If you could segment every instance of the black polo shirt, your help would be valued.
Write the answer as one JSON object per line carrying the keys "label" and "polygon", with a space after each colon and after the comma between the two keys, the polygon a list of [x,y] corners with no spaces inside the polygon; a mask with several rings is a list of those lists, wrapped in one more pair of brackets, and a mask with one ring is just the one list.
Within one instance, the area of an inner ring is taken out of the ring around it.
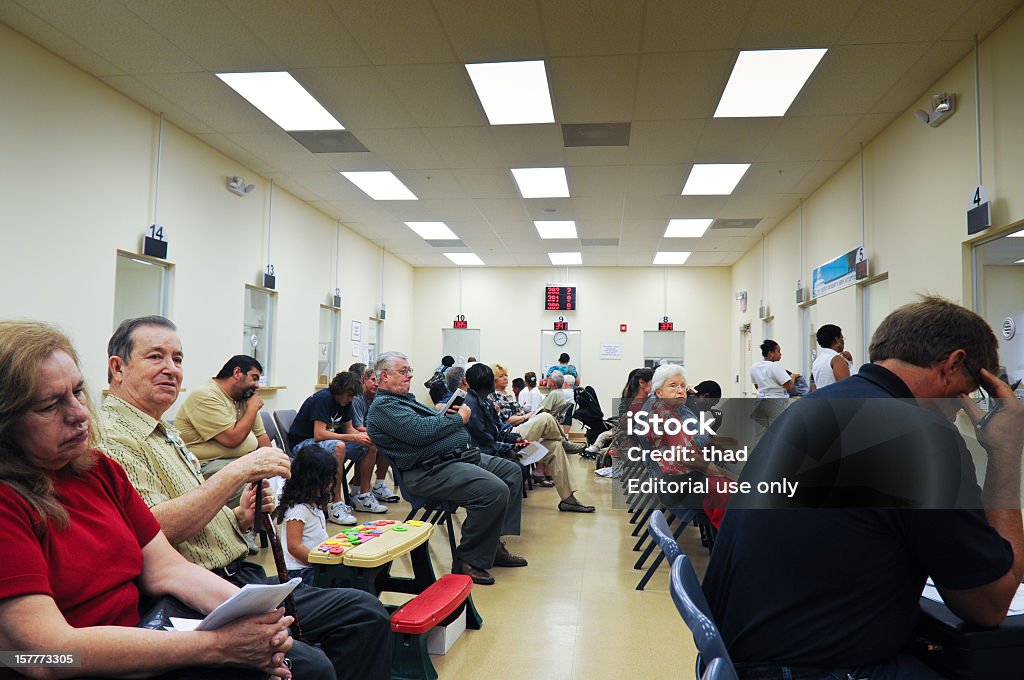
{"label": "black polo shirt", "polygon": [[[962,438],[950,423],[914,403],[910,390],[895,374],[869,363],[859,373],[802,399],[784,413],[754,451],[740,479],[754,481],[812,470],[805,478],[825,490],[830,480],[843,490],[840,494],[810,493],[803,501],[827,501],[814,508],[742,509],[729,506],[702,585],[733,661],[746,663],[769,662],[826,669],[879,662],[898,654],[907,646],[919,614],[918,600],[927,575],[941,587],[963,589],[990,584],[1010,570],[1013,560],[1012,547],[987,523],[972,462]],[[875,463],[890,460],[900,476],[924,465],[923,475],[941,488],[913,507],[899,507],[927,484],[912,484],[892,490],[886,483],[872,484],[869,466],[844,464],[858,456]],[[925,446],[914,446],[914,432]],[[843,399],[842,405],[827,404],[832,399]],[[889,415],[880,419],[876,406]],[[941,507],[962,509],[922,509],[918,507]],[[866,396],[871,405],[856,402]]]}

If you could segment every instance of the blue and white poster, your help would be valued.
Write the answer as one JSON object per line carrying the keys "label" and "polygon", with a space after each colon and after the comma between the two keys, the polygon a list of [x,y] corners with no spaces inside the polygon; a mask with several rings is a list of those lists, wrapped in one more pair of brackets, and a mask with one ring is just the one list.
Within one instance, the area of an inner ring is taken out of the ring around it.
{"label": "blue and white poster", "polygon": [[814,299],[847,287],[868,276],[867,260],[863,245],[860,246],[821,265],[813,270],[811,297]]}

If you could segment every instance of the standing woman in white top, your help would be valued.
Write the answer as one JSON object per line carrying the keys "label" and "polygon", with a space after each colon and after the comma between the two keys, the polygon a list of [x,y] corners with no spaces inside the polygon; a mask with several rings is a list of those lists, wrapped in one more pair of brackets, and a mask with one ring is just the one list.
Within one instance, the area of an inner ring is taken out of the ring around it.
{"label": "standing woman in white top", "polygon": [[812,378],[814,382],[814,389],[819,389],[850,376],[853,366],[851,353],[845,350],[845,341],[840,327],[832,324],[825,324],[816,331],[816,339],[821,349],[812,365]]}
{"label": "standing woman in white top", "polygon": [[751,378],[756,388],[758,398],[772,398],[785,399],[794,393],[794,380],[801,375],[797,373],[790,374],[780,363],[782,353],[780,345],[773,340],[767,339],[760,346],[763,360],[752,365],[750,371]]}

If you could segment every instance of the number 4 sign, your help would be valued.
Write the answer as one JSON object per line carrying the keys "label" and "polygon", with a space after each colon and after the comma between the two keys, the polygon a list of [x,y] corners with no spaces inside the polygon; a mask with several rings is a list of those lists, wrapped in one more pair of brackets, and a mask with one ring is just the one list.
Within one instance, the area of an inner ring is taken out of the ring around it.
{"label": "number 4 sign", "polygon": [[981,231],[991,226],[991,204],[986,190],[983,185],[978,185],[972,190],[967,207],[967,220],[968,234],[973,234]]}

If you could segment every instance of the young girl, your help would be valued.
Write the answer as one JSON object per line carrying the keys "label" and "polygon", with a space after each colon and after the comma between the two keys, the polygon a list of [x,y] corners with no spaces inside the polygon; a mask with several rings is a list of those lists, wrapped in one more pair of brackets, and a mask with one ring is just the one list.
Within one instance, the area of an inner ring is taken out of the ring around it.
{"label": "young girl", "polygon": [[328,538],[324,508],[329,504],[337,476],[338,466],[335,456],[316,445],[312,444],[299,449],[292,461],[290,478],[284,484],[277,518],[284,521],[285,526],[280,538],[289,577],[300,577],[305,584],[312,585],[313,570],[308,561],[309,551]]}

